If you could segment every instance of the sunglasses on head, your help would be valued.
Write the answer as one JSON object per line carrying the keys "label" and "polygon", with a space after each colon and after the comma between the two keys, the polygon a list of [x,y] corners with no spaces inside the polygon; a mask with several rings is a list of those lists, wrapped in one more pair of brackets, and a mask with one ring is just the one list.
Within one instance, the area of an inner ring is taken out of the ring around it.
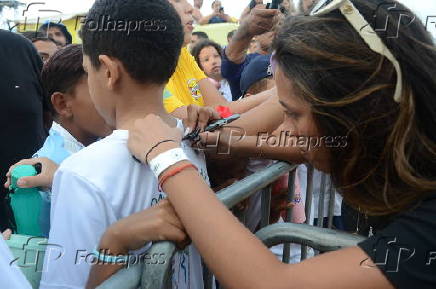
{"label": "sunglasses on head", "polygon": [[369,47],[372,50],[377,53],[386,57],[394,66],[397,74],[397,80],[394,97],[394,100],[399,103],[401,101],[402,87],[402,75],[401,68],[399,63],[392,53],[386,46],[381,39],[350,0],[322,0],[316,3],[309,14],[311,16],[319,16],[327,14],[337,9],[339,9],[342,14],[356,31],[358,32],[361,37]]}

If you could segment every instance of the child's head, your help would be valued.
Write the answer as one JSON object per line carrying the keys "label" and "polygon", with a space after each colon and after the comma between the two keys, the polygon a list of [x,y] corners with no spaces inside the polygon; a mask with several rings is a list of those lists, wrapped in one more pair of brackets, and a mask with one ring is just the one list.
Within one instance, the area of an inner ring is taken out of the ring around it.
{"label": "child's head", "polygon": [[222,54],[222,50],[221,46],[217,43],[210,40],[204,40],[196,44],[193,48],[191,52],[199,66],[205,73],[209,77],[215,80],[220,81],[222,78],[221,72]]}
{"label": "child's head", "polygon": [[180,18],[175,10],[167,0],[154,0],[142,1],[128,0],[124,1],[114,0],[99,0],[94,3],[87,16],[80,33],[83,41],[83,50],[84,54],[83,65],[88,74],[88,81],[91,97],[98,111],[110,125],[115,126],[115,107],[129,97],[132,91],[145,91],[151,87],[163,88],[175,70],[183,43],[183,29]]}
{"label": "child's head", "polygon": [[88,89],[87,78],[82,66],[82,50],[81,45],[69,45],[57,51],[44,65],[41,76],[43,86],[48,97],[51,111],[55,120],[61,124],[66,129],[79,141],[84,145],[88,145],[96,140],[100,137],[104,137],[110,133],[110,129],[96,111],[90,97]]}
{"label": "child's head", "polygon": [[252,60],[244,69],[241,75],[240,86],[242,96],[246,97],[257,94],[270,89],[274,87],[275,83],[272,75],[272,71],[270,63],[270,55],[261,55]]}
{"label": "child's head", "polygon": [[44,24],[39,28],[39,31],[45,34],[45,36],[54,40],[62,46],[64,46],[72,43],[72,36],[65,25],[61,23],[48,22]]}

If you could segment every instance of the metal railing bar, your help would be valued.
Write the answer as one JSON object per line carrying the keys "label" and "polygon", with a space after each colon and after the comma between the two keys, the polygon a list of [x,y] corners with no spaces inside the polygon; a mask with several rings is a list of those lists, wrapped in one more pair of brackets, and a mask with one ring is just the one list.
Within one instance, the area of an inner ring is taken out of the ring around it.
{"label": "metal railing bar", "polygon": [[230,208],[259,190],[264,188],[276,180],[282,175],[296,168],[298,166],[282,162],[278,162],[273,164],[264,170],[257,172],[230,186],[224,189],[217,192],[217,197],[226,207]]}
{"label": "metal railing bar", "polygon": [[99,289],[116,289],[120,288],[127,289],[135,289],[139,287],[141,282],[141,274],[143,271],[143,264],[137,263],[139,264],[134,264],[128,268],[120,270],[96,288]]}
{"label": "metal railing bar", "polygon": [[[165,256],[165,264],[145,266],[141,264],[137,264],[136,266],[132,266],[128,269],[122,269],[97,288],[99,289],[126,289],[137,288],[141,282],[141,289],[163,289],[172,288],[170,283],[171,263],[171,259],[174,255],[176,251],[175,245],[171,242],[155,242],[148,252],[156,252]],[[282,175],[296,168],[298,166],[282,162],[278,162],[273,164],[264,170],[255,173],[232,185],[218,192],[217,197],[226,207],[230,208],[250,196],[258,190],[263,189],[276,180]],[[144,278],[145,274],[148,277]]]}
{"label": "metal railing bar", "polygon": [[[306,196],[305,211],[306,219],[305,224],[310,225],[313,194],[313,177],[314,169],[311,165],[307,165],[307,179]],[[307,246],[302,246],[301,249],[301,261],[305,260],[307,257]]]}
{"label": "metal railing bar", "polygon": [[[295,198],[295,182],[296,170],[289,172],[288,183],[288,196],[287,200],[289,203],[293,203]],[[283,247],[282,261],[285,263],[289,263],[290,259],[290,246],[292,246],[288,243],[285,243]],[[285,221],[289,223],[290,221],[291,223],[293,207],[291,207],[287,209],[287,212]]]}
{"label": "metal railing bar", "polygon": [[261,228],[265,227],[269,225],[270,216],[271,198],[272,187],[273,186],[269,185],[267,187],[262,190],[261,201],[261,221],[260,226]]}
{"label": "metal railing bar", "polygon": [[329,200],[328,219],[328,227],[330,230],[333,226],[333,222],[335,205],[335,198],[336,196],[331,179],[330,178],[329,187]]}
{"label": "metal railing bar", "polygon": [[256,235],[266,246],[271,247],[286,242],[304,245],[320,251],[333,251],[345,247],[349,247],[357,245],[360,242],[367,239],[361,236],[342,232],[325,228],[314,227],[306,224],[284,223],[276,223],[259,230]]}
{"label": "metal railing bar", "polygon": [[172,288],[171,280],[172,264],[171,260],[176,252],[176,248],[173,242],[164,241],[154,243],[147,253],[152,256],[156,256],[155,253],[159,256],[163,257],[163,262],[159,262],[156,264],[150,264],[150,266],[144,266],[141,276],[145,276],[145,272],[150,278],[145,278],[141,277],[141,288],[146,289],[167,289]]}
{"label": "metal railing bar", "polygon": [[320,190],[319,194],[318,205],[318,211],[317,226],[319,227],[323,227],[324,219],[324,202],[325,198],[326,178],[327,178],[326,174],[322,173],[321,178]]}

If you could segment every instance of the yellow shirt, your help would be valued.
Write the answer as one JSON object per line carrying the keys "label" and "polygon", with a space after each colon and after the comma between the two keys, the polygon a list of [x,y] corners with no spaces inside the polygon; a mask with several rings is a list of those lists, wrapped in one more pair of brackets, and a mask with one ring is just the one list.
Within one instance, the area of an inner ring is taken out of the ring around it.
{"label": "yellow shirt", "polygon": [[201,94],[198,82],[203,79],[208,78],[199,67],[194,58],[189,52],[186,47],[183,47],[181,53],[175,72],[170,79],[166,87],[163,98],[164,102],[164,106],[168,113],[172,112],[177,108],[191,104],[195,104],[200,106],[204,106],[204,102],[202,94]]}

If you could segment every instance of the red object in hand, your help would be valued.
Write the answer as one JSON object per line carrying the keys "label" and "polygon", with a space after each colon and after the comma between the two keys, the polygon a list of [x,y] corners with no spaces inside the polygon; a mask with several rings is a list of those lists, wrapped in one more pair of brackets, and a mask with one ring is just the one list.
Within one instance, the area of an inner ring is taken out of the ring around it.
{"label": "red object in hand", "polygon": [[225,106],[218,106],[215,108],[218,113],[220,114],[221,118],[227,118],[233,115],[233,113],[231,112],[229,107]]}

